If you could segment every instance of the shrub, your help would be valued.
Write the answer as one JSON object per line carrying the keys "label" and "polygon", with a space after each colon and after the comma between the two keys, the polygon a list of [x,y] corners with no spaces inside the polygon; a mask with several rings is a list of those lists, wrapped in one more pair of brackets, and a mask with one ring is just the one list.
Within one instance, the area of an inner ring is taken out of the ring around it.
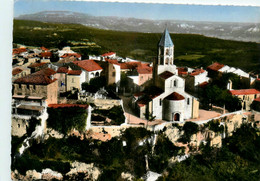
{"label": "shrub", "polygon": [[73,107],[55,108],[51,108],[50,106],[47,110],[49,116],[47,120],[47,127],[52,128],[55,130],[64,134],[68,133],[70,131],[75,128],[76,129],[80,131],[82,131],[85,129],[86,123],[87,113],[86,109],[79,107]]}

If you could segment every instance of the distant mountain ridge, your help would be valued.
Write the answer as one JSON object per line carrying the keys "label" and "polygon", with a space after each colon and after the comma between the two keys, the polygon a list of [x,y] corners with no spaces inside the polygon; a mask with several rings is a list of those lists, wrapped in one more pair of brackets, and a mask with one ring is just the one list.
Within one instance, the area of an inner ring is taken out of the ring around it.
{"label": "distant mountain ridge", "polygon": [[108,30],[125,31],[141,32],[150,33],[157,33],[162,32],[166,25],[170,33],[175,33],[200,34],[202,35],[224,39],[243,41],[250,41],[260,43],[260,23],[238,23],[216,22],[196,22],[192,21],[170,20],[152,20],[131,18],[115,17],[103,17],[93,16],[88,14],[68,11],[43,11],[38,13],[22,15],[14,19],[27,20],[32,20],[45,22],[68,23],[75,23],[80,24],[91,27]]}

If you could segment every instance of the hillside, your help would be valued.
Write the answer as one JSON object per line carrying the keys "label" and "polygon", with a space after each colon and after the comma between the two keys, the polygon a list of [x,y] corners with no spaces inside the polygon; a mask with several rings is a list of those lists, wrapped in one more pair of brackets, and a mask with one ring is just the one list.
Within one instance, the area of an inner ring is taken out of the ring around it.
{"label": "hillside", "polygon": [[[157,44],[162,33],[148,33],[126,32],[96,29],[77,24],[44,23],[35,21],[21,20],[14,20],[13,42],[33,46],[44,46],[48,48],[60,48],[67,45],[72,46],[74,50],[82,53],[85,57],[89,54],[100,54],[109,51],[115,51],[119,56],[132,58],[147,61],[152,61],[156,59],[157,51]],[[204,67],[216,61],[236,67],[238,67],[246,71],[251,71],[260,72],[260,47],[257,43],[233,41],[206,37],[201,35],[181,34],[171,34],[171,36],[175,46],[175,63],[179,66]]]}

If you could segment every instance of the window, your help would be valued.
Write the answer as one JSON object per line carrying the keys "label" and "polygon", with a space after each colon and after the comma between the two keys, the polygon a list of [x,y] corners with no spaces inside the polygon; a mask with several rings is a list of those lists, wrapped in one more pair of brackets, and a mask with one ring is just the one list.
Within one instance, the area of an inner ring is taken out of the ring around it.
{"label": "window", "polygon": [[254,96],[254,99],[258,98],[257,97],[256,93]]}
{"label": "window", "polygon": [[18,128],[20,128],[20,124],[18,124]]}
{"label": "window", "polygon": [[21,84],[18,84],[19,90],[21,88]]}
{"label": "window", "polygon": [[166,55],[169,55],[169,49],[166,49]]}
{"label": "window", "polygon": [[26,87],[28,90],[30,88],[29,84],[27,84]]}
{"label": "window", "polygon": [[177,80],[174,80],[174,86],[177,87]]}
{"label": "window", "polygon": [[159,100],[159,104],[161,107],[162,103],[162,99]]}
{"label": "window", "polygon": [[187,105],[191,104],[190,103],[190,99],[188,97],[187,99]]}
{"label": "window", "polygon": [[74,83],[75,82],[73,77],[72,79],[72,83]]}
{"label": "window", "polygon": [[33,85],[33,89],[35,90],[36,89],[36,85]]}
{"label": "window", "polygon": [[113,71],[112,76],[115,77],[115,72],[114,73]]}
{"label": "window", "polygon": [[166,62],[164,63],[169,64],[169,58],[166,58]]}

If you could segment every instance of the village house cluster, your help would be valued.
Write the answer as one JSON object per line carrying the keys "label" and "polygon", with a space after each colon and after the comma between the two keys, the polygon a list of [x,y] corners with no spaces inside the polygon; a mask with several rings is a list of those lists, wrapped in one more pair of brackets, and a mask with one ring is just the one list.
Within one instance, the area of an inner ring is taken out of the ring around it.
{"label": "village house cluster", "polygon": [[[84,101],[88,103],[85,107],[88,112],[86,131],[90,129],[94,132],[103,133],[109,133],[111,137],[120,134],[120,129],[133,126],[160,126],[166,123],[183,123],[187,121],[192,121],[199,124],[204,123],[210,120],[232,115],[237,119],[242,119],[245,115],[245,111],[252,111],[252,104],[256,105],[256,109],[260,107],[260,92],[259,90],[260,80],[257,76],[253,76],[237,68],[227,66],[216,62],[209,66],[205,69],[201,68],[177,67],[174,63],[174,45],[167,29],[165,29],[159,42],[158,47],[158,57],[155,62],[145,62],[117,56],[115,52],[109,52],[102,55],[89,56],[88,59],[83,59],[79,53],[75,52],[69,47],[65,47],[61,50],[52,50],[44,47],[36,48],[31,48],[21,45],[17,48],[13,49],[13,64],[12,79],[13,83],[12,96],[12,135],[17,136],[23,136],[26,132],[26,128],[29,126],[27,120],[33,117],[40,118],[45,125],[42,125],[43,131],[46,130],[46,121],[48,117],[47,108],[70,107],[82,106],[77,101]],[[197,96],[199,91],[203,89],[216,77],[226,73],[231,73],[237,75],[246,89],[236,90],[232,89],[232,81],[230,80],[227,87],[231,95],[236,96],[242,100],[242,111],[239,112],[240,117],[235,113],[225,113],[225,109],[221,114],[212,114],[200,109],[200,101]],[[94,108],[104,110],[112,108],[114,106],[121,106],[124,112],[125,119],[122,124],[114,126],[108,126],[94,119],[99,116],[93,116],[91,112]],[[103,77],[105,81],[104,86],[95,91],[89,91],[89,85],[98,84]],[[74,96],[73,100],[69,98],[69,94]],[[110,86],[112,89],[105,89]],[[149,121],[150,117],[154,118]]]}

